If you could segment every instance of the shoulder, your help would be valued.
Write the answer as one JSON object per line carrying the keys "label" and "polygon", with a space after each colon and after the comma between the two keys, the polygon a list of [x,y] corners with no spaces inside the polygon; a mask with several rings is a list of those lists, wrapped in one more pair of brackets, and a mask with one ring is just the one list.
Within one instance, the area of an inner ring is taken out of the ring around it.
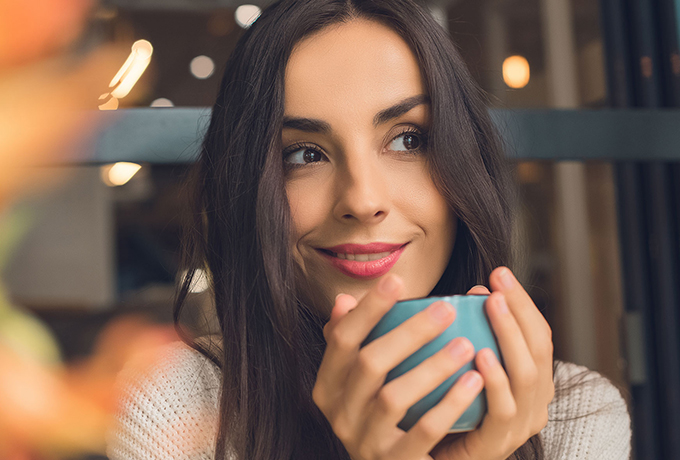
{"label": "shoulder", "polygon": [[209,459],[211,455],[217,430],[217,416],[221,375],[219,369],[208,359],[200,353],[182,342],[175,342],[164,347],[153,355],[153,364],[146,366],[128,364],[119,375],[117,380],[118,404],[113,425],[107,436],[107,455],[111,460],[154,459],[168,458],[181,459]]}
{"label": "shoulder", "polygon": [[556,361],[554,374],[555,396],[549,406],[549,422],[541,432],[546,458],[551,459],[598,459],[625,460],[629,458],[631,447],[631,424],[626,402],[618,388],[608,379],[600,374],[585,367],[566,362]]}

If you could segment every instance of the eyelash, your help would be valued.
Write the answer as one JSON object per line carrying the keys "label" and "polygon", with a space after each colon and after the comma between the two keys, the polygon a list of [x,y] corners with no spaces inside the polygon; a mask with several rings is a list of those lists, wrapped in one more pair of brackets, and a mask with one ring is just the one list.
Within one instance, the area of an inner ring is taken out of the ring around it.
{"label": "eyelash", "polygon": [[[283,158],[285,167],[291,169],[306,167],[314,163],[320,163],[318,162],[314,162],[302,164],[287,163],[285,160],[289,155],[302,149],[312,150],[320,154],[325,156],[322,150],[315,146],[301,142],[292,144],[283,151]],[[407,127],[392,138],[389,143],[391,143],[398,138],[407,134],[417,134],[421,141],[422,145],[415,149],[408,151],[412,154],[417,154],[427,149],[428,141],[428,133],[412,127]]]}

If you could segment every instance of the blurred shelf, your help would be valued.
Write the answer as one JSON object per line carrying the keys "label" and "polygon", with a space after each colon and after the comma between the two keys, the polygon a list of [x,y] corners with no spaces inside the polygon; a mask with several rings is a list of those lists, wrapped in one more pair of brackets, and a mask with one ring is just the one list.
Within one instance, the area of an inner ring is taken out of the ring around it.
{"label": "blurred shelf", "polygon": [[[530,109],[502,110],[494,109],[489,112],[508,146],[508,156],[523,160],[544,160],[563,161],[567,160],[636,161],[680,161],[680,110],[544,110]],[[93,164],[123,161],[157,163],[186,163],[194,160],[200,148],[203,133],[209,123],[211,108],[141,108],[93,112],[93,116],[102,122],[100,130],[67,161],[71,163]]]}

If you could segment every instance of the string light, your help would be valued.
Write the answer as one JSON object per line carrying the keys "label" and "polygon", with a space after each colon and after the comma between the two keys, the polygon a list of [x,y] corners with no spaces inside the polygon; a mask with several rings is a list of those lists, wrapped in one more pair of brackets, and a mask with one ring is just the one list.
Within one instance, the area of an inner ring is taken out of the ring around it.
{"label": "string light", "polygon": [[[103,100],[110,96],[112,98],[99,106],[99,110],[115,110],[118,106],[118,100],[128,95],[149,64],[153,50],[151,43],[146,40],[139,40],[132,44],[131,52],[124,64],[111,81],[108,87],[114,89],[109,93],[102,94],[98,99]],[[116,99],[115,103],[111,103],[112,99]]]}

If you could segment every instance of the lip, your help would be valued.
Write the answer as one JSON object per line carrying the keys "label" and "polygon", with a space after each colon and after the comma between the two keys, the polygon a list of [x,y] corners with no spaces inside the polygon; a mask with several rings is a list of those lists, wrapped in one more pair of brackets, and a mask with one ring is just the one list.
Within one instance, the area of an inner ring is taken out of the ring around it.
{"label": "lip", "polygon": [[360,244],[343,244],[331,247],[321,249],[335,253],[352,254],[369,254],[395,251],[406,245],[404,244],[393,244],[377,242],[362,245]]}
{"label": "lip", "polygon": [[[372,243],[366,245],[350,244],[345,244],[327,248],[322,248],[316,249],[320,254],[336,268],[346,275],[353,278],[365,280],[377,278],[387,273],[398,260],[408,243],[402,244]],[[337,253],[360,254],[367,254],[385,252],[391,252],[388,256],[372,261],[361,261],[342,259],[335,257],[326,251]]]}

